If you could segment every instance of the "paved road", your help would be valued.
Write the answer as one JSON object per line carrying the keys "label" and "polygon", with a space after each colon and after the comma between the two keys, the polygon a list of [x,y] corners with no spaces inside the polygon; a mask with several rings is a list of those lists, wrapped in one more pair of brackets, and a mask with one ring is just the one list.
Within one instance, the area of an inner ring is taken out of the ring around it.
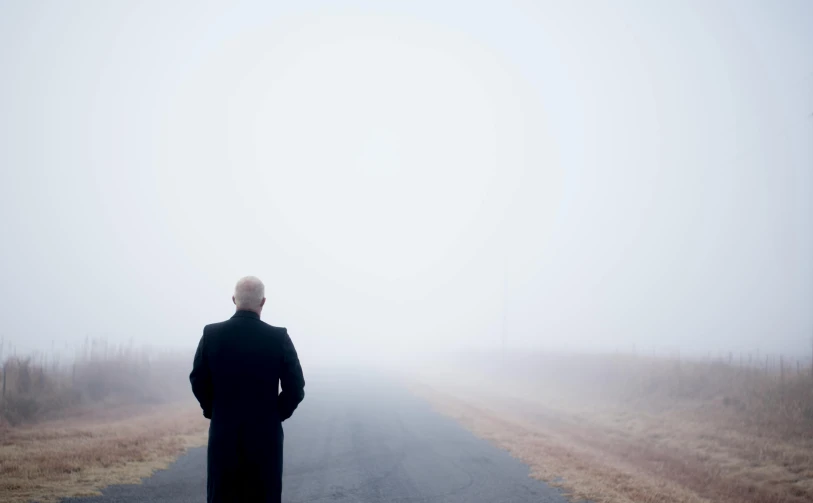
{"label": "paved road", "polygon": [[[287,503],[340,502],[400,503],[415,502],[480,503],[562,503],[566,501],[558,491],[528,477],[527,467],[504,452],[475,437],[451,420],[434,412],[429,405],[393,382],[368,377],[364,378],[335,373],[330,375],[310,376],[305,400],[291,420],[285,423],[285,457],[283,501]],[[205,447],[189,451],[167,470],[160,471],[140,485],[116,486],[106,489],[101,497],[65,500],[74,503],[108,503],[131,502],[180,503],[205,501]]]}

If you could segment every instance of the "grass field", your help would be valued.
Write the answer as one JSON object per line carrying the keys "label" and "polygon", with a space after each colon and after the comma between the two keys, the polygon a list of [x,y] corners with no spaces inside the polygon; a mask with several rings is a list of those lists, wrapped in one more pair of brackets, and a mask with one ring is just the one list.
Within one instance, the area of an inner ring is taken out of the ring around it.
{"label": "grass field", "polygon": [[206,444],[208,424],[191,395],[187,378],[191,362],[191,356],[109,347],[102,341],[87,344],[69,364],[38,357],[10,357],[3,361],[0,394],[0,502],[21,503],[33,501],[50,502],[63,497],[97,494],[99,489],[111,484],[137,482],[157,469],[164,468],[188,447]]}
{"label": "grass field", "polygon": [[109,409],[87,410],[70,418],[0,429],[0,500],[9,503],[26,503],[31,501],[52,502],[64,497],[98,494],[99,489],[112,484],[136,483],[156,470],[164,468],[188,447],[206,444],[208,423],[202,416],[197,404],[186,403],[181,405],[122,406]]}
{"label": "grass field", "polygon": [[600,503],[643,502],[684,503],[715,502],[799,503],[813,501],[813,383],[808,370],[773,372],[716,362],[678,362],[653,358],[588,355],[526,355],[501,366],[473,359],[443,373],[427,370],[417,391],[431,401],[438,410],[454,418],[480,436],[504,448],[531,466],[533,476],[564,488],[574,500],[587,499]]}

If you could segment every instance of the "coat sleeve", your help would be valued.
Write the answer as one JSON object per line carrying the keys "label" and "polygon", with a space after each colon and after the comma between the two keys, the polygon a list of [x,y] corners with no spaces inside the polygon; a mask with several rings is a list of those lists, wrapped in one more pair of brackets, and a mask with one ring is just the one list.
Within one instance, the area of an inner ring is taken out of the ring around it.
{"label": "coat sleeve", "polygon": [[193,368],[189,376],[192,390],[202,409],[205,418],[211,419],[212,407],[212,391],[211,374],[207,359],[205,343],[206,339],[206,331],[204,327],[204,331],[196,351],[193,363]]}
{"label": "coat sleeve", "polygon": [[281,421],[283,421],[291,417],[295,409],[304,398],[304,389],[305,383],[302,369],[295,349],[291,339],[286,330],[284,335],[283,346],[282,367],[280,377],[281,391],[278,397],[278,409]]}

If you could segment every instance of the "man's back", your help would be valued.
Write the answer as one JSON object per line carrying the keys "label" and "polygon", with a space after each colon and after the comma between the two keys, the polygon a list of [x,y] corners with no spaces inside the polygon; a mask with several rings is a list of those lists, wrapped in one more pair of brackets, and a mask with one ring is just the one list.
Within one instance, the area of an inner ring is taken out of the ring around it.
{"label": "man's back", "polygon": [[[304,396],[304,380],[298,357],[286,329],[271,326],[261,321],[258,313],[239,309],[230,320],[206,326],[197,350],[190,379],[194,393],[207,417],[211,418],[208,463],[208,493],[210,502],[247,500],[277,502],[281,491],[282,453],[283,436],[281,422],[289,418]],[[277,393],[281,383],[282,393]]]}

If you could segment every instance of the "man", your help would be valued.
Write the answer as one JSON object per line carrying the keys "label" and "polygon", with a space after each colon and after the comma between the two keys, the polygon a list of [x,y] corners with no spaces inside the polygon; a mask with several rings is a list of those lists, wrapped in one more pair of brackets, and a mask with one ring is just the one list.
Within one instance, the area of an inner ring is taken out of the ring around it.
{"label": "man", "polygon": [[304,379],[298,356],[286,329],[270,326],[259,319],[266,300],[263,283],[257,278],[249,276],[238,280],[232,299],[236,307],[236,313],[226,321],[205,326],[195,355],[190,380],[193,392],[202,407],[204,417],[210,419],[207,467],[207,498],[209,503],[277,503],[281,502],[283,445],[282,422],[290,417],[304,397]]}

